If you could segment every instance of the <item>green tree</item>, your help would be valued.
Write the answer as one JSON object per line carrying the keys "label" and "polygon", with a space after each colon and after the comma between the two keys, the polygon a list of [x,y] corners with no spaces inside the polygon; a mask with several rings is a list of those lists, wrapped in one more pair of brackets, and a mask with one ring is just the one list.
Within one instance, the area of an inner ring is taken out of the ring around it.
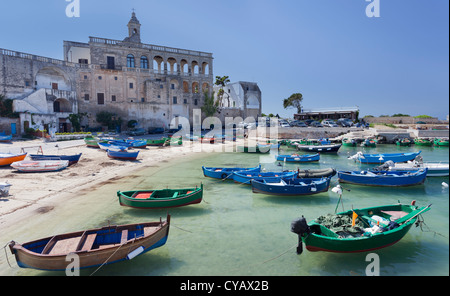
{"label": "green tree", "polygon": [[13,111],[13,100],[9,99],[7,99],[4,97],[6,96],[0,95],[0,117],[18,118],[19,117],[19,113]]}
{"label": "green tree", "polygon": [[108,129],[114,129],[117,125],[121,125],[122,121],[122,119],[114,114],[106,111],[102,111],[96,114],[96,121],[102,124],[103,125],[108,127]]}
{"label": "green tree", "polygon": [[303,97],[301,93],[294,93],[288,98],[283,100],[283,106],[285,109],[290,108],[295,108],[297,109],[297,113],[301,113]]}
{"label": "green tree", "polygon": [[218,101],[220,106],[221,104],[219,103],[222,103],[223,99],[223,97],[225,93],[223,89],[224,88],[226,84],[230,82],[229,76],[225,76],[219,77],[221,76],[216,76],[215,86],[216,85],[220,87],[220,88],[217,93],[217,95]]}
{"label": "green tree", "polygon": [[83,117],[87,115],[87,113],[80,113],[76,114],[69,114],[69,121],[71,122],[73,129],[77,132],[79,132],[81,128],[81,121]]}
{"label": "green tree", "polygon": [[212,116],[217,112],[218,108],[218,103],[219,101],[214,102],[214,93],[213,91],[211,95],[208,94],[208,91],[205,91],[204,94],[204,104],[201,108],[202,111],[207,117]]}

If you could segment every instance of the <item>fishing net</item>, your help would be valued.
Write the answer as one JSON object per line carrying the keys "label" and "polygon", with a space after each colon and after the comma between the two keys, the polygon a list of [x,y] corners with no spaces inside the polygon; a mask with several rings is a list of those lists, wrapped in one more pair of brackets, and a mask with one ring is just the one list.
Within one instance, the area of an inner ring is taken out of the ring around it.
{"label": "fishing net", "polygon": [[328,215],[318,217],[315,222],[322,225],[331,230],[340,236],[345,237],[349,237],[360,236],[365,233],[363,221],[358,217],[355,220],[355,224],[356,225],[352,226],[352,217],[348,215],[344,215],[326,214]]}

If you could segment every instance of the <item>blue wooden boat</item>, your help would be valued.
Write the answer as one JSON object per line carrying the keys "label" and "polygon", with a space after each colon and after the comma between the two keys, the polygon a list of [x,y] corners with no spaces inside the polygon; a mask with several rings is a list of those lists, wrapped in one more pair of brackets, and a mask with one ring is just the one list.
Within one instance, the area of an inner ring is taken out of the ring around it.
{"label": "blue wooden boat", "polygon": [[113,141],[108,141],[109,144],[116,146],[131,148],[132,146],[132,144],[124,140],[111,140]]}
{"label": "blue wooden boat", "polygon": [[68,160],[69,162],[68,164],[69,166],[74,164],[78,162],[82,154],[83,153],[78,153],[80,154],[70,155],[49,155],[31,154],[29,155],[32,160]]}
{"label": "blue wooden boat", "polygon": [[310,162],[319,161],[320,159],[320,154],[318,153],[314,154],[310,154],[300,155],[296,154],[288,155],[278,155],[276,159],[279,161],[294,162]]}
{"label": "blue wooden boat", "polygon": [[371,164],[382,164],[387,161],[393,161],[394,163],[401,162],[405,162],[410,161],[416,158],[421,152],[420,150],[419,152],[401,153],[395,153],[373,154],[365,154],[361,152],[360,152],[348,158],[350,159],[354,159],[360,162],[360,163]]}
{"label": "blue wooden boat", "polygon": [[128,149],[128,146],[121,146],[116,144],[106,143],[99,142],[98,144],[99,148],[103,149],[104,150],[113,150],[117,151],[120,150],[124,150]]}
{"label": "blue wooden boat", "polygon": [[296,171],[290,172],[251,172],[241,171],[239,172],[233,172],[233,178],[234,182],[238,183],[242,183],[250,185],[251,180],[254,180],[261,181],[265,180],[269,182],[274,182],[278,181],[281,177],[292,177],[296,175],[297,173]]}
{"label": "blue wooden boat", "polygon": [[330,183],[331,178],[329,176],[328,178],[314,179],[290,178],[281,178],[276,182],[270,182],[266,180],[261,181],[253,180],[251,181],[252,189],[253,193],[261,193],[270,195],[285,196],[293,196],[310,195],[328,191]]}
{"label": "blue wooden boat", "polygon": [[427,173],[427,169],[422,169],[415,171],[338,171],[338,181],[344,183],[348,183],[360,185],[375,186],[387,186],[394,187],[409,186],[421,184],[425,181]]}
{"label": "blue wooden boat", "polygon": [[219,179],[226,179],[235,172],[241,171],[252,172],[260,172],[261,168],[261,165],[257,166],[259,167],[249,168],[236,167],[234,168],[224,168],[210,167],[206,167],[202,166],[203,173],[205,177],[209,177]]}
{"label": "blue wooden boat", "polygon": [[145,148],[147,145],[147,140],[143,139],[130,139],[125,141],[129,144],[130,144],[130,147],[135,148]]}
{"label": "blue wooden boat", "polygon": [[0,142],[10,142],[12,139],[12,135],[7,135],[3,132],[0,132]]}
{"label": "blue wooden boat", "polygon": [[108,157],[115,159],[130,160],[135,160],[137,157],[139,153],[139,151],[134,152],[130,152],[126,150],[117,150],[119,151],[109,150],[108,148],[107,153]]}

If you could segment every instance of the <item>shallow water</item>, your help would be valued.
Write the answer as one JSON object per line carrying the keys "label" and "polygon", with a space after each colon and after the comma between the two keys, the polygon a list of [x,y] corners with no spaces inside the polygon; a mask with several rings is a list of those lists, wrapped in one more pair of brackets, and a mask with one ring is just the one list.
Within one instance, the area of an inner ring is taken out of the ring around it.
{"label": "shallow water", "polygon": [[[311,196],[295,197],[278,197],[252,193],[251,187],[204,177],[200,166],[257,166],[259,162],[267,171],[283,169],[273,156],[242,153],[198,153],[193,156],[175,161],[161,163],[127,177],[99,187],[93,192],[85,192],[61,205],[51,205],[55,208],[47,214],[38,216],[17,227],[14,231],[0,234],[0,243],[4,245],[12,239],[21,242],[55,234],[114,224],[123,224],[158,220],[169,212],[173,219],[167,244],[131,260],[103,267],[97,271],[93,269],[82,270],[81,275],[153,275],[176,276],[211,276],[253,275],[257,276],[338,275],[365,275],[367,253],[351,254],[315,253],[304,250],[302,255],[296,255],[297,235],[290,231],[290,222],[303,214],[308,221],[324,214],[334,212],[340,196],[330,191]],[[449,275],[449,189],[442,187],[441,182],[449,183],[449,177],[433,177],[427,179],[424,185],[401,188],[382,188],[351,185],[343,185],[348,191],[344,191],[343,202],[337,210],[389,204],[400,202],[409,204],[413,199],[421,206],[432,204],[431,210],[423,215],[426,225],[423,229],[413,227],[401,241],[390,247],[375,251],[380,257],[380,275],[394,276],[439,275]],[[142,210],[120,207],[116,195],[116,190],[192,187],[204,183],[204,201],[200,204],[167,210]],[[364,148],[341,147],[338,154],[322,154],[319,163],[302,164],[300,168],[334,167],[338,170],[357,170],[370,168],[370,165],[362,165],[346,158]],[[378,148],[365,148],[366,153],[422,151],[424,161],[449,161],[448,148],[418,147],[398,147],[394,145],[378,145]],[[10,269],[4,255],[0,255],[0,275],[64,275],[64,272],[49,272],[18,268],[14,258],[7,249]],[[298,165],[286,164],[284,169],[296,169]],[[283,148],[281,154],[292,153],[296,151]],[[338,183],[336,175],[332,180],[332,187]]]}

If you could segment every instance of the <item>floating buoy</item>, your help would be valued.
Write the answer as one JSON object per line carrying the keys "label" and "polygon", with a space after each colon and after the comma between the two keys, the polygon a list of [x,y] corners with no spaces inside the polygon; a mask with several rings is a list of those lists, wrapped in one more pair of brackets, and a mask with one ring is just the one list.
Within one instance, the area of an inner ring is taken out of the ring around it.
{"label": "floating buoy", "polygon": [[449,186],[446,182],[442,182],[442,187],[444,188],[448,188]]}

